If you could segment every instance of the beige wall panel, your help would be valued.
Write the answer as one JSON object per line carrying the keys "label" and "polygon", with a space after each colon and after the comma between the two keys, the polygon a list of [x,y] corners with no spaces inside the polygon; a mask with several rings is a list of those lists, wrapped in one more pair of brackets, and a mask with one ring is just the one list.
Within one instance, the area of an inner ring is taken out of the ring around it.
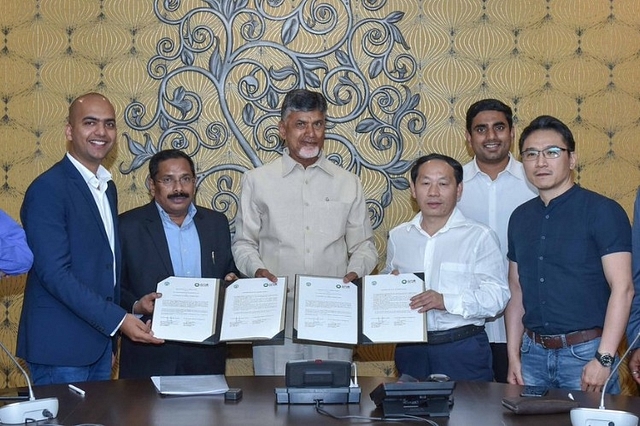
{"label": "beige wall panel", "polygon": [[513,104],[514,99],[522,99],[546,84],[547,76],[545,69],[541,66],[523,57],[523,55],[512,55],[502,57],[493,61],[489,62],[486,72],[486,79],[489,90],[493,93],[501,93],[504,102]]}
{"label": "beige wall panel", "polygon": [[580,108],[583,119],[592,124],[604,133],[612,132],[612,133],[636,124],[640,114],[640,98],[621,91],[605,89],[601,92],[593,96],[586,97],[582,103]]}
{"label": "beige wall panel", "polygon": [[[46,1],[37,1],[37,9],[33,10],[34,14],[37,13],[40,19],[55,25],[62,29],[66,32],[70,29],[83,25],[90,22],[94,22],[101,12],[101,6],[102,2],[98,0],[66,0]],[[18,0],[8,0],[13,3],[25,3]],[[36,2],[31,1],[31,5],[35,6]]]}
{"label": "beige wall panel", "polygon": [[542,24],[523,29],[518,36],[518,49],[521,55],[543,66],[548,64],[551,65],[569,56],[574,54],[578,46],[577,42],[578,38],[574,30],[568,27],[560,25],[555,25],[551,22],[545,21]]}
{"label": "beige wall panel", "polygon": [[608,0],[556,0],[548,2],[550,13],[555,21],[568,24],[577,28],[582,28],[590,26],[608,19],[612,9],[613,2]]}
{"label": "beige wall panel", "polygon": [[548,2],[542,1],[524,1],[502,0],[493,0],[484,3],[484,12],[489,24],[504,25],[519,31],[523,28],[531,26],[544,20],[548,12]]}
{"label": "beige wall panel", "polygon": [[20,57],[27,59],[32,62],[42,62],[65,54],[67,47],[68,37],[66,33],[60,30],[60,27],[41,20],[33,20],[26,25],[13,28],[7,41],[7,47],[11,53]]}
{"label": "beige wall panel", "polygon": [[507,28],[503,28],[486,24],[483,24],[461,29],[456,35],[453,48],[460,54],[473,59],[477,62],[477,66],[482,66],[495,58],[501,58],[510,54],[514,47],[513,42],[513,34]]}

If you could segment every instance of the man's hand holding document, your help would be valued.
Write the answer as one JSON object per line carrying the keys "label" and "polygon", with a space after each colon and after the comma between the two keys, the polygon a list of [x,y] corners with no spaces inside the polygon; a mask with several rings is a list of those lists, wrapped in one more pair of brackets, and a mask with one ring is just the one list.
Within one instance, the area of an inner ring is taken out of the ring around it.
{"label": "man's hand holding document", "polygon": [[217,279],[169,277],[157,284],[157,292],[163,295],[155,301],[152,325],[152,329],[156,337],[167,340],[209,344],[215,344],[221,341],[248,341],[260,339],[271,339],[284,331],[284,318],[286,294],[286,278],[279,278],[276,284],[262,278],[240,279],[232,283],[225,290],[220,289],[221,281]]}
{"label": "man's hand holding document", "polygon": [[219,280],[211,278],[191,278],[169,277],[157,284],[157,292],[162,294],[161,298],[156,299],[152,323],[152,329],[154,336],[161,339],[191,342],[203,342],[215,334],[216,319],[219,285]]}
{"label": "man's hand holding document", "polygon": [[265,278],[254,278],[237,280],[226,288],[221,331],[221,341],[234,341],[272,339],[284,331],[285,317],[286,289],[287,289],[286,278],[279,277],[276,284]]}
{"label": "man's hand holding document", "polygon": [[308,276],[297,276],[296,289],[296,306],[294,318],[294,335],[297,339],[349,344],[356,344],[358,340],[358,289],[356,285],[350,282],[345,284],[342,278],[335,278]]}
{"label": "man's hand holding document", "polygon": [[427,326],[426,315],[410,308],[410,298],[424,291],[424,281],[417,274],[397,274],[365,276],[360,284],[344,283],[341,277],[297,276],[296,284],[294,330],[294,339],[344,344],[408,342],[427,342]]}
{"label": "man's hand holding document", "polygon": [[363,333],[371,342],[378,343],[411,342],[427,342],[427,328],[426,315],[420,313],[416,310],[412,310],[409,305],[411,297],[424,291],[424,281],[414,274],[407,273],[395,275],[391,274],[365,276],[363,286],[363,317],[362,321]]}

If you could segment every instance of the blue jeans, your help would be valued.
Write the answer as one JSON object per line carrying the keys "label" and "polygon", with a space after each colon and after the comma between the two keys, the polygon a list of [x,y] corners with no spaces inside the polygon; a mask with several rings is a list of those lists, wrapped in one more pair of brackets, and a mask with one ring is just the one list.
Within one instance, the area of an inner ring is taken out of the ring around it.
{"label": "blue jeans", "polygon": [[406,374],[420,380],[424,380],[431,374],[445,374],[455,381],[467,380],[472,381],[493,381],[492,355],[486,332],[484,331],[476,335],[454,342],[433,345],[428,343],[410,344],[397,344],[395,351],[395,363],[400,375]]}
{"label": "blue jeans", "polygon": [[[525,333],[523,337],[521,348],[522,376],[525,384],[573,390],[580,390],[583,367],[594,358],[600,342],[600,338],[566,348],[556,349],[546,349],[536,343]],[[606,393],[616,394],[620,392],[618,373],[616,372],[609,382]]]}
{"label": "blue jeans", "polygon": [[100,358],[94,363],[87,366],[59,366],[38,364],[27,362],[30,372],[32,383],[36,385],[63,384],[75,382],[98,381],[110,380],[112,367],[112,345],[109,343]]}

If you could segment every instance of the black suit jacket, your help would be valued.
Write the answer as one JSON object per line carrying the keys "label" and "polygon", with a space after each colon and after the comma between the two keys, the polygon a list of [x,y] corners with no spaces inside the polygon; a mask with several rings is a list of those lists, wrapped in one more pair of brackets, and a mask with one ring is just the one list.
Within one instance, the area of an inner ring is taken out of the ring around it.
{"label": "black suit jacket", "polygon": [[[119,231],[122,249],[122,283],[121,306],[130,312],[134,303],[145,295],[156,290],[157,283],[174,273],[163,226],[155,202],[146,205],[121,214],[119,220]],[[167,341],[162,345],[153,345],[136,343],[123,336],[121,344],[120,378],[147,377],[154,375],[201,374],[225,374],[226,346],[222,344],[211,346]],[[198,207],[194,222],[199,236],[201,249],[201,270],[203,278],[223,278],[229,272],[237,272],[232,256],[229,224],[225,215],[206,208]]]}

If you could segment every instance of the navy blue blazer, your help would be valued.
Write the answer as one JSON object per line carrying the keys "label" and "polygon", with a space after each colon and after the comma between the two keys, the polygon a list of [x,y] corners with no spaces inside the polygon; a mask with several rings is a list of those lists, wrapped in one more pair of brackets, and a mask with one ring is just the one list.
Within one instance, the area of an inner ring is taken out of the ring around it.
{"label": "navy blue blazer", "polygon": [[29,245],[34,255],[34,264],[28,275],[18,334],[17,355],[29,362],[57,366],[84,366],[96,362],[111,341],[111,334],[119,325],[127,312],[119,306],[120,247],[117,231],[117,195],[115,185],[110,181],[107,192],[115,229],[116,284],[114,288],[114,259],[100,214],[91,192],[82,176],[66,156],[33,181],[26,192],[21,211],[21,217]]}

